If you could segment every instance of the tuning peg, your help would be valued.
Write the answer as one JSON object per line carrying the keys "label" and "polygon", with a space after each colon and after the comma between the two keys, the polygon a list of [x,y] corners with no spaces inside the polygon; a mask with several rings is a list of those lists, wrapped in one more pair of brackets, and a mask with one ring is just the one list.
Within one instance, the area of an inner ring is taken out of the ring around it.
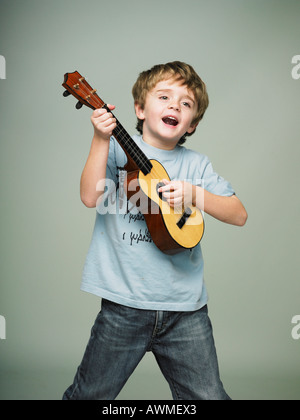
{"label": "tuning peg", "polygon": [[67,90],[66,89],[63,93],[63,96],[66,97],[72,94]]}
{"label": "tuning peg", "polygon": [[80,109],[83,105],[79,100],[76,105],[76,109]]}

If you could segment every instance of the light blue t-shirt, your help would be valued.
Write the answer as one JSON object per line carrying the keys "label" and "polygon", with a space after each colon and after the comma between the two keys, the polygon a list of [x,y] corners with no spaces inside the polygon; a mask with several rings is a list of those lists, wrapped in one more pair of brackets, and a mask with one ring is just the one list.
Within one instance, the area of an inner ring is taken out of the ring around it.
{"label": "light blue t-shirt", "polygon": [[[205,305],[208,299],[203,274],[203,259],[200,244],[191,250],[186,250],[174,255],[167,255],[160,251],[152,241],[143,216],[127,200],[120,187],[125,174],[123,168],[127,161],[126,155],[113,136],[110,141],[110,147],[106,175],[106,191],[103,199],[97,208],[95,225],[83,272],[81,289],[114,302],[134,308],[154,310],[185,311],[194,311]],[[178,145],[174,150],[170,151],[155,148],[145,143],[140,135],[134,135],[133,139],[149,159],[156,159],[163,165],[171,179],[186,180],[198,186],[201,182],[205,189],[215,194],[225,196],[232,196],[234,192],[230,184],[213,171],[212,165],[206,156]]]}

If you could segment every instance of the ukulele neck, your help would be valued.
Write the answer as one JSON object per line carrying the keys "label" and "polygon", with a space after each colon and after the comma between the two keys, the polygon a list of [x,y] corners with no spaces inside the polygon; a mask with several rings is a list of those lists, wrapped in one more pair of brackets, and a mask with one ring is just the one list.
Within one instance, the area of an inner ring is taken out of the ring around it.
{"label": "ukulele neck", "polygon": [[[151,171],[152,165],[150,161],[140,148],[138,146],[122,125],[115,116],[116,115],[112,114],[116,121],[117,126],[113,131],[114,136],[122,148],[127,152],[130,157],[135,163],[140,170],[146,175]],[[112,113],[105,103],[103,106],[108,112]]]}

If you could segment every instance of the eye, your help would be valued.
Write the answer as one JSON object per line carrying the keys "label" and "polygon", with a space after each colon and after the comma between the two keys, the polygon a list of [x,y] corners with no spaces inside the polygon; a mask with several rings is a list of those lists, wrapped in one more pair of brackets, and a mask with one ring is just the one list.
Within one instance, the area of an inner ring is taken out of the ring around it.
{"label": "eye", "polygon": [[187,102],[183,102],[183,105],[186,107],[191,108],[191,104]]}
{"label": "eye", "polygon": [[168,99],[168,97],[164,95],[163,95],[159,97],[159,99],[166,100]]}

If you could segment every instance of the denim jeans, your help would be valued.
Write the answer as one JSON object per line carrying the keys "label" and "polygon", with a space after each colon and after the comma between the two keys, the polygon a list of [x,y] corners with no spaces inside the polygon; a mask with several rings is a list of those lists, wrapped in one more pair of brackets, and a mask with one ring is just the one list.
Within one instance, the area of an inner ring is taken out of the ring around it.
{"label": "denim jeans", "polygon": [[219,376],[219,371],[211,324],[207,311],[207,306],[192,312],[177,312],[133,309],[103,299],[101,310],[97,317],[82,361],[75,376],[73,384],[65,392],[62,399],[95,400],[114,400],[117,396],[136,367],[147,351],[152,351],[162,372],[169,384],[174,400],[219,400],[230,399],[224,389]]}

